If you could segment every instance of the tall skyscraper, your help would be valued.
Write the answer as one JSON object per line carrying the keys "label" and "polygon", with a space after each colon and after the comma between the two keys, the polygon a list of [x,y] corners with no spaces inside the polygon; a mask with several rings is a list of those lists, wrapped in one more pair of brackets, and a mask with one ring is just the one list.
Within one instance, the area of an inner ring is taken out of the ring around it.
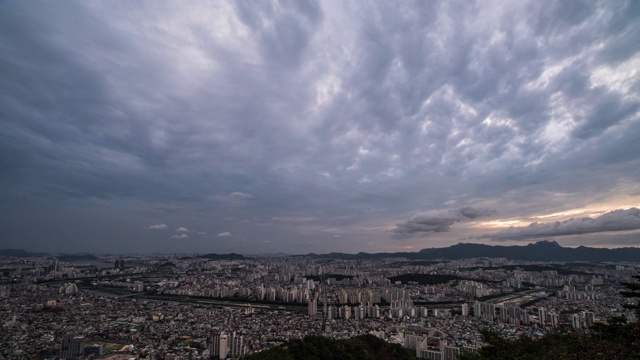
{"label": "tall skyscraper", "polygon": [[211,336],[209,345],[210,357],[212,359],[219,359],[220,351],[220,339],[221,333],[217,331],[213,331]]}
{"label": "tall skyscraper", "polygon": [[315,316],[317,313],[317,300],[313,299],[315,300],[310,300],[308,303],[308,315],[311,316]]}
{"label": "tall skyscraper", "polygon": [[474,305],[474,317],[479,318],[481,317],[482,311],[482,304],[479,302],[475,302]]}
{"label": "tall skyscraper", "polygon": [[541,327],[542,325],[543,327],[546,323],[546,309],[544,308],[538,308],[538,315]]}
{"label": "tall skyscraper", "polygon": [[61,344],[60,355],[60,359],[77,359],[81,358],[84,354],[84,345],[85,339],[83,336],[79,336],[68,334],[63,336]]}
{"label": "tall skyscraper", "polygon": [[349,319],[351,316],[351,307],[344,305],[339,309],[339,312],[340,318],[345,319]]}
{"label": "tall skyscraper", "polygon": [[328,308],[327,313],[327,319],[329,320],[336,319],[337,317],[337,313],[338,313],[337,309],[334,305],[330,305]]}
{"label": "tall skyscraper", "polygon": [[244,356],[246,351],[245,348],[243,336],[234,332],[233,332],[229,338],[229,351],[232,358],[238,358]]}
{"label": "tall skyscraper", "polygon": [[571,321],[573,328],[579,329],[583,327],[582,324],[582,317],[578,314],[574,314],[572,315],[571,316]]}
{"label": "tall skyscraper", "polygon": [[587,311],[589,312],[585,312],[584,315],[585,321],[587,326],[589,326],[589,327],[593,325],[595,321],[595,317],[593,312]]}
{"label": "tall skyscraper", "polygon": [[223,332],[216,331],[213,332],[211,337],[209,346],[210,352],[210,359],[226,359],[229,352],[229,338],[227,334]]}
{"label": "tall skyscraper", "polygon": [[495,315],[495,305],[490,303],[481,303],[482,313],[482,318],[491,321],[494,319]]}
{"label": "tall skyscraper", "polygon": [[219,355],[219,359],[226,359],[229,351],[229,339],[227,334],[223,332],[220,336],[220,343],[219,348],[220,350]]}

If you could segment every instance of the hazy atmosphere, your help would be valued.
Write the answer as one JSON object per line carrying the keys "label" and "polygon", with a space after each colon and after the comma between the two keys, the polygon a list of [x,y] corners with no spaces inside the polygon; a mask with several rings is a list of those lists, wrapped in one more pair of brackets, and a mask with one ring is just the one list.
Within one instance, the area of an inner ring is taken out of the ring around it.
{"label": "hazy atmosphere", "polygon": [[0,247],[53,252],[143,253],[201,252],[275,253],[411,251],[460,243],[523,244],[548,238],[564,246],[640,246],[640,2],[636,1],[296,1],[218,1],[1,1],[0,13]]}

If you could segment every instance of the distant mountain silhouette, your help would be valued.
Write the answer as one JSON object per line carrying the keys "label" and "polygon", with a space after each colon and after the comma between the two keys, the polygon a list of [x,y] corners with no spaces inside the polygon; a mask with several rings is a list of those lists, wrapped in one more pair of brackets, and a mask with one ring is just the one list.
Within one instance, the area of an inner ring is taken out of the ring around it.
{"label": "distant mountain silhouette", "polygon": [[80,261],[95,260],[99,259],[99,258],[93,255],[84,253],[86,254],[62,254],[56,257],[60,260],[65,261]]}
{"label": "distant mountain silhouette", "polygon": [[556,241],[540,241],[536,243],[531,243],[525,246],[505,246],[463,243],[446,248],[432,249],[424,249],[419,252],[430,258],[456,259],[476,257],[501,258],[516,260],[545,261],[580,261],[603,262],[636,261],[640,258],[640,248],[620,248],[616,249],[598,248],[591,248],[583,246],[576,248],[569,248],[560,246]]}
{"label": "distant mountain silhouette", "polygon": [[414,260],[427,259],[424,255],[418,252],[407,252],[385,253],[369,253],[361,252],[357,254],[340,253],[336,252],[334,252],[327,254],[318,254],[312,253],[305,255],[295,255],[322,259],[354,260],[377,259],[388,258],[392,257],[405,258]]}
{"label": "distant mountain silhouette", "polygon": [[575,248],[562,247],[557,242],[545,240],[523,246],[509,246],[462,243],[443,248],[429,248],[414,252],[378,253],[362,253],[354,254],[334,253],[318,255],[312,254],[307,255],[315,258],[353,260],[396,257],[414,260],[429,260],[440,259],[451,260],[482,257],[491,258],[504,258],[512,260],[545,261],[564,261],[569,262],[578,261],[603,262],[638,261],[640,257],[640,248],[627,247],[614,249],[602,248],[593,248],[582,246]]}
{"label": "distant mountain silhouette", "polygon": [[24,257],[41,256],[45,254],[39,253],[32,253],[27,251],[23,249],[0,249],[0,256],[5,257]]}
{"label": "distant mountain silhouette", "polygon": [[[522,246],[509,246],[466,243],[460,243],[446,248],[431,248],[423,249],[417,252],[373,253],[361,252],[357,254],[353,254],[334,252],[327,254],[318,254],[312,253],[305,255],[293,255],[299,257],[309,257],[317,259],[356,260],[391,258],[403,258],[411,260],[451,260],[482,257],[491,258],[504,258],[514,260],[543,261],[557,261],[572,262],[576,261],[599,262],[619,262],[623,261],[636,262],[640,257],[640,248],[630,247],[612,249],[581,246],[574,248],[563,247],[556,242],[544,240]],[[0,249],[0,257],[16,257],[51,256],[45,253],[34,253],[21,249]],[[243,260],[248,258],[237,253],[221,254],[212,253],[196,257],[214,260]],[[90,254],[62,254],[58,257],[63,261],[86,260],[93,260],[98,258]],[[268,254],[268,256],[288,256],[280,254]]]}
{"label": "distant mountain silhouette", "polygon": [[0,256],[9,257],[16,257],[20,258],[25,257],[32,257],[53,256],[57,258],[62,261],[77,261],[96,260],[100,258],[88,253],[66,254],[53,255],[45,253],[34,253],[27,251],[23,249],[0,249]]}
{"label": "distant mountain silhouette", "polygon": [[287,257],[292,255],[281,252],[277,252],[279,253],[265,253],[249,254],[249,256],[262,257]]}
{"label": "distant mountain silhouette", "polygon": [[234,253],[224,254],[219,254],[212,253],[204,255],[198,256],[200,258],[204,258],[212,260],[242,260],[246,259],[246,257],[242,255]]}

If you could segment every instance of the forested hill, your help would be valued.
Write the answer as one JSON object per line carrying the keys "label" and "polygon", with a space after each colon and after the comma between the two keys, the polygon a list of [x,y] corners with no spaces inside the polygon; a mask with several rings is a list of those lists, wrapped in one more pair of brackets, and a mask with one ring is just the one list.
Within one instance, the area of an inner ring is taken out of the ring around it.
{"label": "forested hill", "polygon": [[543,261],[556,261],[573,262],[577,261],[598,262],[616,262],[627,261],[634,262],[640,260],[640,248],[631,247],[610,249],[606,248],[594,248],[583,246],[575,248],[563,247],[554,241],[541,241],[520,246],[513,246],[491,245],[471,243],[461,243],[443,248],[431,248],[423,249],[418,252],[370,253],[347,254],[343,253],[315,254],[307,254],[306,256],[314,258],[356,260],[361,259],[404,258],[412,260],[433,260],[437,259],[448,260],[483,257],[490,258],[504,258],[512,260]]}
{"label": "forested hill", "polygon": [[604,262],[632,261],[634,262],[640,260],[640,248],[635,248],[631,247],[610,249],[606,248],[594,248],[583,246],[575,248],[563,247],[554,241],[539,241],[523,246],[504,246],[467,243],[463,243],[444,248],[423,249],[419,252],[427,259],[439,258],[448,259],[456,259],[477,257],[500,258],[505,258],[515,260],[544,261],[564,261],[568,262],[579,261]]}
{"label": "forested hill", "polygon": [[353,338],[340,340],[334,340],[320,336],[308,336],[301,340],[294,340],[280,346],[274,348],[250,355],[245,359],[252,360],[327,360],[331,359],[342,360],[401,360],[416,359],[415,352],[396,344],[391,344],[372,335],[362,335]]}

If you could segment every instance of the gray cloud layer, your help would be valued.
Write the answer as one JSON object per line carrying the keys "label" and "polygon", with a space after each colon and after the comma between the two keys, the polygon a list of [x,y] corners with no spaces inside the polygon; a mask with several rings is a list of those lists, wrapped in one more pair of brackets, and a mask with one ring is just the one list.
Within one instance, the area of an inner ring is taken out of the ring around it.
{"label": "gray cloud layer", "polygon": [[[40,2],[0,1],[0,212],[0,229],[11,246],[25,246],[33,250],[108,251],[184,250],[158,231],[139,232],[154,224],[203,230],[209,235],[188,238],[195,251],[315,251],[388,249],[389,239],[384,229],[405,213],[478,204],[517,216],[581,206],[640,193],[640,52],[640,4],[636,1],[461,1],[345,2],[337,1],[189,2],[189,6],[169,1],[111,3],[87,1]],[[283,225],[269,220],[296,216],[314,220]],[[215,235],[229,231],[244,241],[226,242]],[[325,241],[339,232],[341,241]]]}
{"label": "gray cloud layer", "polygon": [[541,223],[535,222],[526,227],[511,227],[494,234],[484,235],[480,237],[496,241],[517,240],[526,240],[535,238],[586,234],[604,232],[613,232],[635,230],[640,229],[640,209],[635,208],[624,210],[617,210],[609,212],[595,218],[586,217],[582,218],[572,218],[568,220],[545,223]]}
{"label": "gray cloud layer", "polygon": [[395,234],[402,235],[423,234],[444,232],[448,232],[454,223],[472,220],[481,217],[493,215],[497,212],[487,209],[475,208],[467,206],[458,209],[436,210],[417,214],[404,223],[396,225],[392,230]]}

